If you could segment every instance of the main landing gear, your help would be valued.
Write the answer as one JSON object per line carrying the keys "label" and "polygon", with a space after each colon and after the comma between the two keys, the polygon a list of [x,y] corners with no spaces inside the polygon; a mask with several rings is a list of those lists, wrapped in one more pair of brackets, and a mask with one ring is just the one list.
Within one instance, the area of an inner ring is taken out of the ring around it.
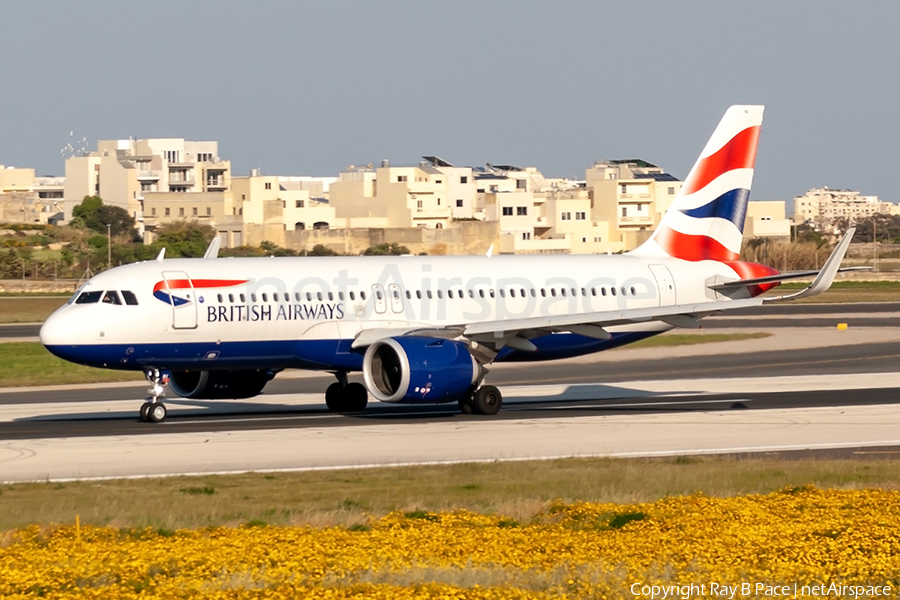
{"label": "main landing gear", "polygon": [[347,373],[343,371],[339,371],[334,374],[338,380],[327,388],[325,395],[326,404],[330,411],[337,413],[346,413],[361,412],[366,408],[368,400],[368,392],[366,388],[363,384],[356,382],[348,382],[347,377]]}
{"label": "main landing gear", "polygon": [[163,386],[167,381],[167,376],[161,375],[159,369],[148,369],[144,373],[151,385],[149,392],[151,395],[144,404],[140,407],[140,417],[143,422],[147,422],[160,423],[164,421],[167,415],[167,409],[163,403],[164,397],[164,391]]}
{"label": "main landing gear", "polygon": [[496,386],[490,385],[482,385],[480,388],[474,389],[466,396],[459,400],[459,409],[465,414],[495,415],[499,412],[502,406],[502,394]]}

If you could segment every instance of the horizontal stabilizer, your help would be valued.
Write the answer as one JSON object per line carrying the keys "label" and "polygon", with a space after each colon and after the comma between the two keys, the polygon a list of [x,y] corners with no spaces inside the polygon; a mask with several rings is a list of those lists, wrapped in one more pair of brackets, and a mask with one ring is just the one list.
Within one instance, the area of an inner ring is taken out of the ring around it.
{"label": "horizontal stabilizer", "polygon": [[[709,285],[708,288],[717,291],[724,290],[737,289],[754,285],[778,282],[794,279],[809,278],[817,275],[821,272],[813,269],[808,271],[804,271],[785,273],[775,275],[749,279],[742,279]],[[837,272],[843,272],[871,270],[871,267],[859,266],[857,267],[846,267],[838,269]]]}

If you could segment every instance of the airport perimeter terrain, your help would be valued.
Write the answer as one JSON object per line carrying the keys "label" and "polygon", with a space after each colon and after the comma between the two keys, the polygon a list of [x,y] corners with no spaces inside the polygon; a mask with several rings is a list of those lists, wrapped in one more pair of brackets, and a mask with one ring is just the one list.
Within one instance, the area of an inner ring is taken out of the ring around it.
{"label": "airport perimeter terrain", "polygon": [[[799,585],[797,596],[814,597],[813,585],[863,586],[862,597],[887,597],[874,588],[900,585],[900,496],[896,475],[900,470],[900,302],[784,305],[704,319],[702,331],[678,331],[650,344],[561,362],[492,366],[489,379],[504,390],[504,410],[495,418],[460,415],[455,406],[401,406],[372,403],[363,415],[333,415],[324,406],[321,393],[332,377],[300,372],[280,374],[255,401],[202,402],[170,398],[170,419],[158,426],[139,422],[136,414],[147,384],[141,380],[100,383],[37,385],[0,390],[0,519],[0,595],[116,596],[281,597],[636,598],[630,585],[730,584]],[[0,325],[0,353],[8,365],[35,343],[36,325]],[[37,582],[28,563],[54,571],[56,579]],[[778,597],[766,587],[733,597]]]}

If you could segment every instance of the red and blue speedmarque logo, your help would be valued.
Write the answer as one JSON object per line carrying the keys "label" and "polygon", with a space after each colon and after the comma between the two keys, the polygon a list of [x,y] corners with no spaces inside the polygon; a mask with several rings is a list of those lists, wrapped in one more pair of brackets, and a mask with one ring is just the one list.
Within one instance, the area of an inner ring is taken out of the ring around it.
{"label": "red and blue speedmarque logo", "polygon": [[176,307],[185,305],[191,302],[191,299],[178,295],[177,292],[195,289],[202,289],[232,287],[245,284],[250,280],[233,280],[189,279],[165,279],[156,283],[153,290],[153,296],[159,300]]}

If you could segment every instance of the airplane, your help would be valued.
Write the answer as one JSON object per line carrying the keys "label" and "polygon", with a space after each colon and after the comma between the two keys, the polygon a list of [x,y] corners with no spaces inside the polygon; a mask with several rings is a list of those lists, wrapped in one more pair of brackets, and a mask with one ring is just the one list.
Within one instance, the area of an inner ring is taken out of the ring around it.
{"label": "airplane", "polygon": [[[217,258],[219,240],[214,239],[203,259],[165,259],[163,249],[157,259],[116,267],[93,277],[42,325],[39,338],[51,353],[66,360],[95,367],[143,371],[151,384],[150,395],[140,408],[141,421],[159,423],[167,418],[163,385],[178,396],[196,399],[244,399],[256,396],[283,369],[308,369],[334,373],[336,380],[325,391],[325,405],[337,414],[364,411],[370,395],[381,402],[414,404],[457,403],[463,413],[493,415],[503,406],[501,390],[484,382],[491,363],[561,359],[616,348],[678,327],[695,328],[707,314],[817,295],[830,288],[854,232],[849,230],[820,271],[784,274],[764,265],[741,261],[739,255],[764,106],[736,104],[727,110],[660,224],[645,244],[623,255],[455,256]],[[760,297],[783,280],[812,275],[816,277],[809,287],[789,295]],[[361,371],[365,384],[348,381],[348,374]]]}

